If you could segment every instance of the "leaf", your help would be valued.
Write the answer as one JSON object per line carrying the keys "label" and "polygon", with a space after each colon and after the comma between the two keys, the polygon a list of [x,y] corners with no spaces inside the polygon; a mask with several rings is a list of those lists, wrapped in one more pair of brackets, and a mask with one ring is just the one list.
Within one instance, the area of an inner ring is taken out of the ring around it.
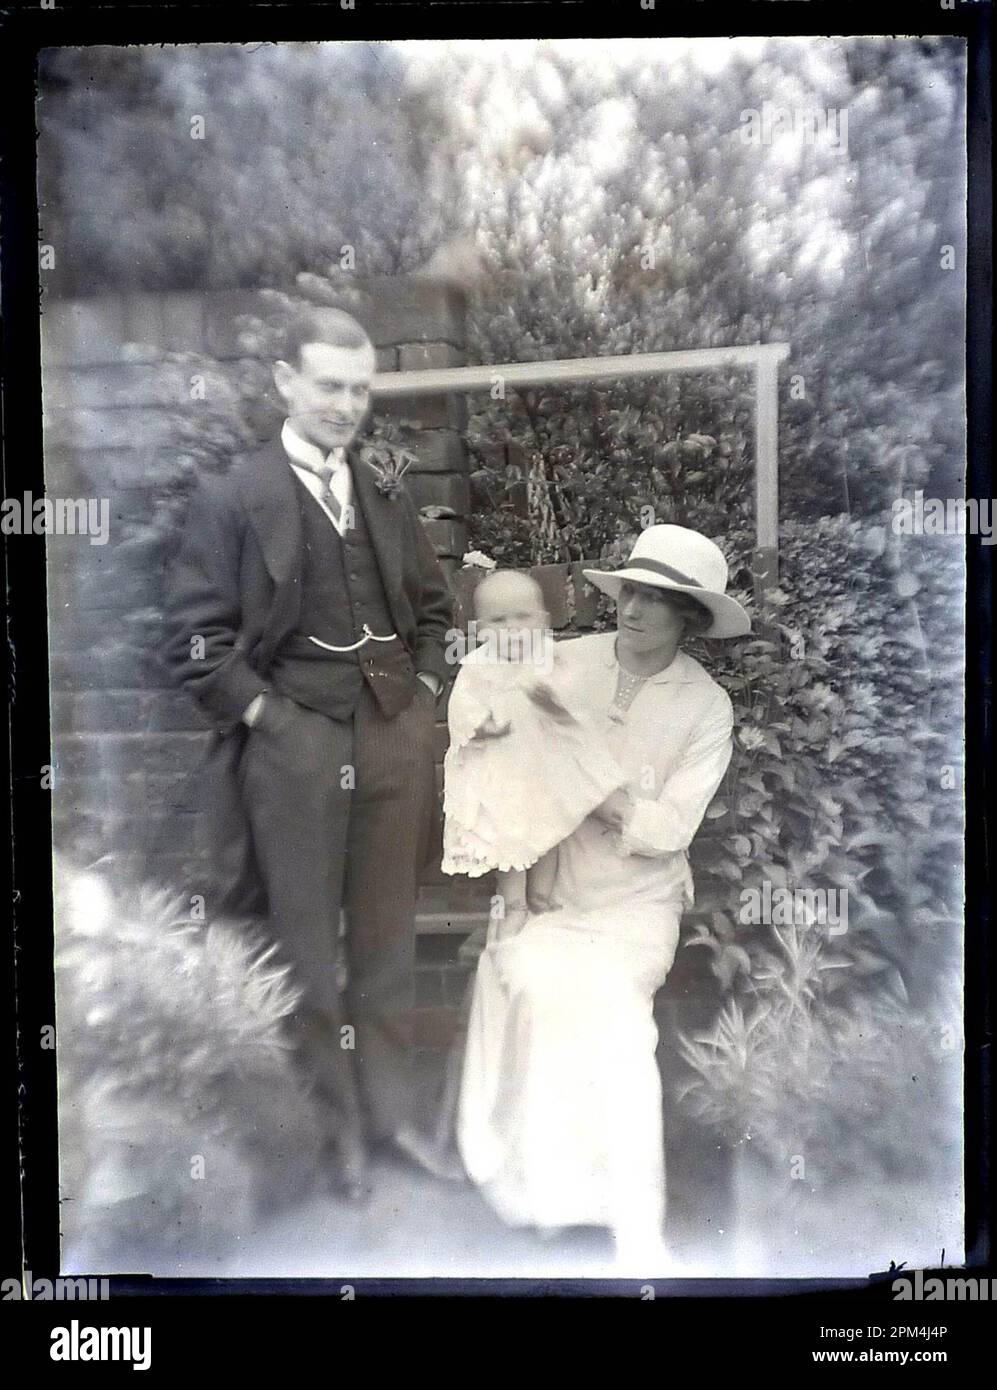
{"label": "leaf", "polygon": [[872,846],[889,846],[897,849],[901,843],[899,835],[895,832],[887,830],[871,829],[861,831],[849,837],[844,843],[844,848],[849,853]]}
{"label": "leaf", "polygon": [[771,775],[779,781],[786,790],[793,791],[796,787],[796,770],[792,765],[783,763],[774,765],[767,769]]}
{"label": "leaf", "polygon": [[751,960],[746,950],[740,946],[730,945],[724,949],[723,957],[732,959],[745,973],[750,974],[751,968]]}
{"label": "leaf", "polygon": [[733,939],[735,929],[728,916],[724,913],[716,910],[712,915],[713,929],[719,939],[723,941],[729,941]]}
{"label": "leaf", "polygon": [[766,730],[763,737],[764,745],[769,752],[779,759],[783,757],[782,750],[779,742],[774,733],[770,730]]}

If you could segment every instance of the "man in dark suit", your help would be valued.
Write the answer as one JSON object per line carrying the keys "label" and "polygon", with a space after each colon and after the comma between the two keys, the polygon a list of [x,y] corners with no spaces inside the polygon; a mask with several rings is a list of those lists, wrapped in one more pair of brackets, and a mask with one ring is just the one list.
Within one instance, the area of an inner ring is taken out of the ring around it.
{"label": "man in dark suit", "polygon": [[[340,310],[314,309],[290,326],[273,377],[288,415],[279,437],[233,465],[224,477],[206,477],[193,497],[178,557],[169,575],[167,662],[216,728],[230,803],[240,807],[251,830],[252,861],[265,889],[271,929],[304,995],[292,1023],[299,1058],[321,1103],[334,1177],[349,1196],[363,1193],[368,1142],[386,1142],[427,1164],[433,1159],[411,1115],[411,1028],[415,900],[435,812],[433,740],[436,702],[449,677],[444,648],[453,610],[446,581],[412,500],[351,448],[368,408],[376,353],[361,325]],[[345,923],[346,991],[337,984],[341,911]]]}

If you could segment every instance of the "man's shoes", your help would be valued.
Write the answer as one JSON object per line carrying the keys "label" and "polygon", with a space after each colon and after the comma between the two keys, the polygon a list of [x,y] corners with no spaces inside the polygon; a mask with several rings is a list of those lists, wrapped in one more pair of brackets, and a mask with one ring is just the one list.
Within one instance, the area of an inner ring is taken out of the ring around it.
{"label": "man's shoes", "polygon": [[452,1150],[444,1147],[423,1134],[413,1126],[404,1126],[387,1141],[393,1151],[438,1179],[457,1182],[466,1180],[466,1172],[462,1163]]}

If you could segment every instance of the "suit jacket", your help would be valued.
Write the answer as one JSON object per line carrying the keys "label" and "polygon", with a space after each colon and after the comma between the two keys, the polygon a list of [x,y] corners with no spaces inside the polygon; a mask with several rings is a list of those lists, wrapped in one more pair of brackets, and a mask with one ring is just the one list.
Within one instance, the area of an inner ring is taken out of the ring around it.
{"label": "suit jacket", "polygon": [[[165,662],[179,683],[189,691],[217,733],[204,763],[186,782],[172,811],[180,817],[201,812],[210,842],[203,846],[214,913],[257,914],[265,907],[236,776],[247,731],[241,717],[254,696],[268,687],[268,672],[279,645],[296,627],[300,604],[303,540],[296,481],[279,439],[237,460],[225,476],[206,476],[192,495],[179,551],[167,575]],[[375,471],[348,451],[354,485],[352,505],[362,507],[396,629],[417,670],[433,671],[447,685],[454,671],[445,659],[446,635],[453,622],[452,603],[446,579],[414,505],[404,489],[391,498],[377,491]],[[173,852],[172,816],[167,816],[159,844],[151,847],[146,876],[159,880],[163,855]],[[435,826],[429,856],[439,858],[440,827]],[[203,653],[194,653],[192,638],[203,640]]]}
{"label": "suit jacket", "polygon": [[[303,538],[294,474],[278,439],[238,461],[224,477],[206,476],[192,497],[180,550],[167,580],[165,662],[221,734],[233,731],[253,698],[268,687],[268,673],[277,649],[296,626],[300,609]],[[347,454],[353,478],[353,505],[361,508],[378,562],[395,627],[417,670],[433,671],[446,686],[453,671],[444,658],[447,636],[454,619],[448,584],[414,505],[404,489],[389,498],[378,491],[375,472],[351,450]],[[203,651],[193,651],[193,637],[203,638]]]}

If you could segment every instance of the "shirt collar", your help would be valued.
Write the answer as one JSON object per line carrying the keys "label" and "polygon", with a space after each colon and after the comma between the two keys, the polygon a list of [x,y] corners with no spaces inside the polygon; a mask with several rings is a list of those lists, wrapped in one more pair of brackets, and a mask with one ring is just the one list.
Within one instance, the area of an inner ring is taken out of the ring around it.
{"label": "shirt collar", "polygon": [[345,463],[345,450],[337,449],[330,451],[328,455],[315,445],[301,437],[292,426],[290,420],[285,420],[281,434],[281,443],[292,463],[313,471],[327,462],[338,467]]}

